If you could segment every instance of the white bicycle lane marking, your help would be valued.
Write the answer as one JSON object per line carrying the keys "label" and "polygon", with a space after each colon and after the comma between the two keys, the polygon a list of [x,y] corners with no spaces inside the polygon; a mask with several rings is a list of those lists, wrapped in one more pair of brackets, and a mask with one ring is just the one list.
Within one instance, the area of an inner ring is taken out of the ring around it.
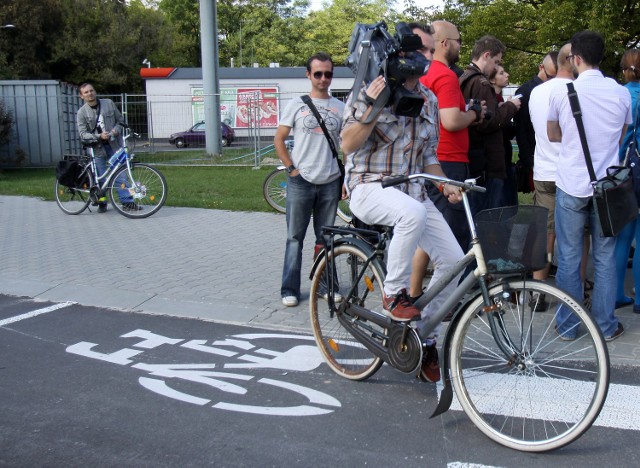
{"label": "white bicycle lane marking", "polygon": [[54,304],[54,305],[40,309],[16,316],[1,320],[0,321],[0,327],[23,320],[38,316],[39,315],[47,313],[67,307],[76,303],[74,302],[64,302],[62,303]]}
{"label": "white bicycle lane marking", "polygon": [[[313,337],[298,335],[266,333],[262,334],[240,334],[207,344],[205,340],[185,340],[166,337],[147,330],[137,329],[120,337],[125,338],[143,338],[138,343],[111,353],[101,353],[94,350],[96,343],[80,342],[66,348],[66,352],[119,365],[125,365],[148,372],[151,377],[139,377],[138,381],[146,390],[177,400],[202,406],[211,404],[211,408],[246,413],[283,416],[307,416],[327,414],[342,406],[340,402],[332,396],[314,389],[279,380],[223,371],[227,369],[241,369],[245,370],[270,369],[283,371],[308,372],[320,366],[324,361],[315,345],[297,345],[283,352],[257,347],[250,340],[265,339],[277,339],[313,341]],[[304,397],[309,403],[293,406],[273,406],[242,404],[214,400],[183,392],[171,387],[170,381],[184,380],[201,384],[230,394],[245,395],[248,391],[242,384],[259,384],[292,392]],[[149,364],[140,362],[134,363],[133,358],[143,353],[145,349],[152,349],[162,345],[178,345],[182,347],[226,358],[232,358],[237,362],[194,364]]]}

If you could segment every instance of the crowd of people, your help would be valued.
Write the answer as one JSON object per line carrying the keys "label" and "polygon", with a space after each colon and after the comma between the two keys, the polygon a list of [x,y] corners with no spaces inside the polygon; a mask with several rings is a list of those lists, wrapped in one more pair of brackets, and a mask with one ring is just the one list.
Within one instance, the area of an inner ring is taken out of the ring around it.
{"label": "crowd of people", "polygon": [[[344,105],[329,95],[333,66],[330,56],[316,53],[306,64],[311,87],[310,96],[329,132],[324,132],[307,104],[295,98],[284,111],[275,139],[277,155],[290,172],[287,197],[287,238],[281,293],[284,306],[296,306],[300,299],[300,265],[304,235],[313,214],[317,250],[322,243],[320,225],[332,225],[339,196],[349,197],[352,214],[365,223],[393,226],[395,232],[389,245],[383,302],[386,312],[396,320],[427,319],[436,312],[457,282],[453,281],[421,311],[413,303],[421,295],[425,269],[432,263],[434,282],[467,251],[471,240],[459,188],[448,184],[412,183],[384,190],[380,183],[383,177],[426,172],[460,181],[473,177],[488,190],[483,194],[473,193],[470,199],[472,212],[518,204],[518,191],[534,191],[534,204],[547,208],[547,266],[533,275],[542,280],[549,278],[554,252],[557,248],[556,285],[581,301],[589,295],[589,307],[607,342],[616,339],[625,331],[615,314],[616,308],[633,305],[633,312],[640,312],[640,222],[632,222],[617,238],[603,236],[592,199],[593,192],[574,118],[569,105],[566,84],[573,82],[582,106],[584,125],[597,178],[603,177],[607,167],[618,164],[634,136],[640,81],[640,51],[628,50],[621,62],[626,86],[604,76],[599,69],[606,48],[601,34],[589,30],[577,33],[557,51],[551,51],[542,58],[536,75],[517,89],[511,98],[501,94],[509,84],[509,74],[501,62],[507,49],[499,39],[488,34],[475,41],[468,66],[458,68],[462,38],[455,24],[438,20],[429,26],[413,23],[409,25],[422,42],[422,49],[405,55],[421,54],[428,66],[425,73],[407,76],[401,86],[424,101],[418,116],[405,115],[388,105],[378,111],[376,105],[389,84],[383,75],[363,84],[358,95],[350,95]],[[438,329],[423,338],[424,356],[419,376],[433,383],[440,379],[436,342]],[[629,297],[623,286],[633,238],[637,246],[633,259],[635,297]],[[342,147],[346,172],[342,194],[338,187],[339,173],[329,140]],[[570,321],[559,321],[556,331],[562,340],[576,339]],[[293,129],[297,142],[291,153],[283,141]],[[519,151],[518,170],[513,161],[512,138],[516,139]],[[534,300],[538,313],[549,307],[542,296]],[[586,277],[588,254],[593,261],[593,280]]]}

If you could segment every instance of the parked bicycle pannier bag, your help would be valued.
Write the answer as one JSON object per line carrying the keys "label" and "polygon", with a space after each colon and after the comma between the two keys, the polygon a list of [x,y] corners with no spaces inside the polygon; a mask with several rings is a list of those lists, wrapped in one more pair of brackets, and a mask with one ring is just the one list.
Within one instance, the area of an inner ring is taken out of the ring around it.
{"label": "parked bicycle pannier bag", "polygon": [[612,166],[607,169],[607,176],[595,182],[594,187],[594,202],[602,229],[603,233],[605,237],[612,237],[617,235],[626,225],[637,217],[638,213],[638,203],[635,195],[631,173],[631,169],[627,167]]}
{"label": "parked bicycle pannier bag", "polygon": [[605,237],[614,237],[621,231],[623,227],[638,216],[638,203],[634,191],[630,168],[622,166],[612,166],[608,168],[606,176],[601,179],[597,180],[586,138],[579,101],[573,83],[567,83],[569,101],[576,122],[587,167],[593,187],[593,200],[602,230]]}
{"label": "parked bicycle pannier bag", "polygon": [[77,180],[79,176],[81,171],[81,167],[77,160],[70,160],[66,159],[59,161],[56,167],[56,178],[60,184],[68,187],[72,187],[76,186]]}

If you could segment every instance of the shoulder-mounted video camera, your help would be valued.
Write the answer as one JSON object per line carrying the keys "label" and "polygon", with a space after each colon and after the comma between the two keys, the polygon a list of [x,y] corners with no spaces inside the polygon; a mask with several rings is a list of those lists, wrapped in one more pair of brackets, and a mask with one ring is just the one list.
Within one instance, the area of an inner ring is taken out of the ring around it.
{"label": "shoulder-mounted video camera", "polygon": [[404,22],[396,23],[396,33],[391,36],[384,21],[372,25],[356,23],[349,45],[349,54],[346,60],[346,64],[356,75],[356,81],[354,85],[354,96],[357,96],[363,81],[369,83],[380,75],[384,76],[387,83],[384,93],[377,99],[382,101],[377,111],[386,106],[391,104],[393,114],[397,115],[415,117],[419,115],[424,103],[422,96],[411,92],[402,86],[406,79],[421,77],[428,69],[430,62],[421,53],[417,52],[423,45],[420,37],[412,32],[411,28]]}

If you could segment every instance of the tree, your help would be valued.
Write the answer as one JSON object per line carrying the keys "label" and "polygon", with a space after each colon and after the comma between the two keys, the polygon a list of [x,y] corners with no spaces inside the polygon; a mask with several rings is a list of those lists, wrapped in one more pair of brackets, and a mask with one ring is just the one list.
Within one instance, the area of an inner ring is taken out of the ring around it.
{"label": "tree", "polygon": [[457,24],[463,36],[464,42],[462,57],[467,60],[474,41],[485,34],[491,34],[502,40],[508,48],[504,58],[505,68],[511,74],[511,82],[523,82],[530,78],[537,70],[537,65],[549,50],[558,50],[576,32],[587,29],[598,31],[603,35],[607,47],[606,56],[601,68],[606,75],[617,76],[619,71],[619,62],[622,52],[627,48],[637,46],[640,39],[640,15],[636,14],[640,6],[640,1],[614,0],[604,2],[593,0],[447,0],[441,17]]}

